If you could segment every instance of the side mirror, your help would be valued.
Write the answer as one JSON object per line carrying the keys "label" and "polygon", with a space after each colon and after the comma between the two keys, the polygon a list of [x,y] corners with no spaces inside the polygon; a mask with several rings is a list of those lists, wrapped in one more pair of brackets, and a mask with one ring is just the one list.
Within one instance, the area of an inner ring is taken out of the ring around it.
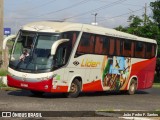
{"label": "side mirror", "polygon": [[16,38],[16,35],[11,35],[7,37],[3,40],[3,51],[6,47],[6,45],[8,40],[12,40],[12,39]]}
{"label": "side mirror", "polygon": [[51,55],[55,55],[56,52],[59,45],[61,44],[69,41],[69,39],[61,39],[53,43],[53,44],[51,48]]}

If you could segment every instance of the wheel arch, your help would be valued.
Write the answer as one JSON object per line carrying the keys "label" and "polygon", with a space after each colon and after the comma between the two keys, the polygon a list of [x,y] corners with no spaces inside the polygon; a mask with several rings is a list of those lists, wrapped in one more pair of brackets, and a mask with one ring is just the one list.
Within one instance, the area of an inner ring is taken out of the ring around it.
{"label": "wheel arch", "polygon": [[135,75],[133,75],[129,80],[129,82],[127,86],[127,90],[129,90],[130,83],[132,79],[136,80],[137,84],[136,89],[138,88],[138,77]]}
{"label": "wheel arch", "polygon": [[81,84],[81,92],[83,88],[83,81],[81,76],[80,75],[76,75],[72,77],[69,82],[68,87],[68,92],[70,89],[71,84],[75,79],[79,79],[78,80]]}

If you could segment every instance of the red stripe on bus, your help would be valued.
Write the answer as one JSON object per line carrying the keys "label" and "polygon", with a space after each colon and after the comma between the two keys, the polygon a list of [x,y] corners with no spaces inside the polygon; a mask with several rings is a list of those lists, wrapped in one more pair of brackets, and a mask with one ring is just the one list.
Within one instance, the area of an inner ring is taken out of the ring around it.
{"label": "red stripe on bus", "polygon": [[85,92],[89,92],[98,91],[103,91],[102,84],[101,85],[101,80],[96,80],[98,81],[94,81],[90,83],[88,83],[83,85],[83,90],[81,91]]}
{"label": "red stripe on bus", "polygon": [[63,93],[68,92],[68,86],[56,86],[56,88],[54,89],[52,88],[51,92],[56,93]]}
{"label": "red stripe on bus", "polygon": [[43,80],[39,82],[30,82],[19,80],[17,80],[8,75],[7,78],[8,82],[7,80],[8,84],[8,86],[13,87],[25,89],[39,91],[47,92],[51,92],[52,84],[52,79],[46,80],[43,81]]}
{"label": "red stripe on bus", "polygon": [[152,59],[140,62],[133,64],[132,65],[131,76],[130,74],[131,78],[133,76],[137,76],[138,80],[138,89],[149,88],[152,86],[154,78],[155,70],[156,62],[156,58],[154,58]]}

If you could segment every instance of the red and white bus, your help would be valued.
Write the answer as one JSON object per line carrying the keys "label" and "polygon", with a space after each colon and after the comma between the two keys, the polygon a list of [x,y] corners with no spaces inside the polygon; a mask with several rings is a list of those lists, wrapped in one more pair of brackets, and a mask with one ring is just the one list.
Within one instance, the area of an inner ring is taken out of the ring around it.
{"label": "red and white bus", "polygon": [[45,92],[60,93],[66,93],[70,97],[77,97],[80,92],[106,91],[111,90],[121,90],[128,91],[129,94],[134,94],[136,90],[149,88],[152,87],[154,76],[156,61],[157,48],[157,44],[156,40],[144,38],[117,31],[113,29],[109,29],[101,27],[84,24],[64,22],[55,22],[43,21],[28,24],[22,27],[17,35],[13,48],[10,59],[8,70],[9,73],[7,77],[9,86],[24,89],[31,90],[32,93],[37,94],[41,94]]}

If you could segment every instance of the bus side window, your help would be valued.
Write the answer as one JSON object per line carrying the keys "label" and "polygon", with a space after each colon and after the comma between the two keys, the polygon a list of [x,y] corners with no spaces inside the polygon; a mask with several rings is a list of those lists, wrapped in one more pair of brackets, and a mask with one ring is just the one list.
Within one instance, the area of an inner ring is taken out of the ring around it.
{"label": "bus side window", "polygon": [[97,34],[95,41],[95,51],[94,52],[95,54],[106,55],[108,54],[108,50],[109,46],[108,48],[109,44],[109,40],[107,40],[107,37],[103,36],[98,36]]}
{"label": "bus side window", "polygon": [[154,44],[152,44],[152,55],[150,56],[155,57],[156,53],[156,45]]}
{"label": "bus side window", "polygon": [[89,54],[94,53],[93,49],[94,51],[94,35],[87,33],[83,33],[83,34],[79,43],[76,54]]}
{"label": "bus side window", "polygon": [[146,43],[146,58],[152,58],[152,46],[153,48],[152,44],[148,43]]}
{"label": "bus side window", "polygon": [[114,55],[115,47],[115,40],[114,39],[110,37],[109,40],[110,38],[110,46],[109,51],[109,55],[112,55],[110,56]]}
{"label": "bus side window", "polygon": [[142,42],[135,42],[135,57],[140,58],[144,58],[145,56],[145,44]]}
{"label": "bus side window", "polygon": [[134,52],[134,45],[132,41],[128,40],[124,40],[123,43],[123,56],[129,57],[133,57],[134,53],[133,50]]}
{"label": "bus side window", "polygon": [[94,53],[97,54],[102,54],[103,50],[103,42],[100,36],[96,36],[95,43],[95,49]]}
{"label": "bus side window", "polygon": [[70,32],[65,32],[62,34],[62,38],[69,39],[71,43],[71,47],[72,49],[76,41],[79,34],[79,32],[75,31],[68,31]]}
{"label": "bus side window", "polygon": [[109,41],[108,37],[103,37],[103,53],[104,55],[108,54],[109,50]]}
{"label": "bus side window", "polygon": [[121,40],[117,38],[116,41],[116,56],[120,56],[121,54]]}
{"label": "bus side window", "polygon": [[151,43],[146,43],[146,58],[148,58],[149,59],[154,57],[155,55],[155,50],[156,52],[155,45]]}

